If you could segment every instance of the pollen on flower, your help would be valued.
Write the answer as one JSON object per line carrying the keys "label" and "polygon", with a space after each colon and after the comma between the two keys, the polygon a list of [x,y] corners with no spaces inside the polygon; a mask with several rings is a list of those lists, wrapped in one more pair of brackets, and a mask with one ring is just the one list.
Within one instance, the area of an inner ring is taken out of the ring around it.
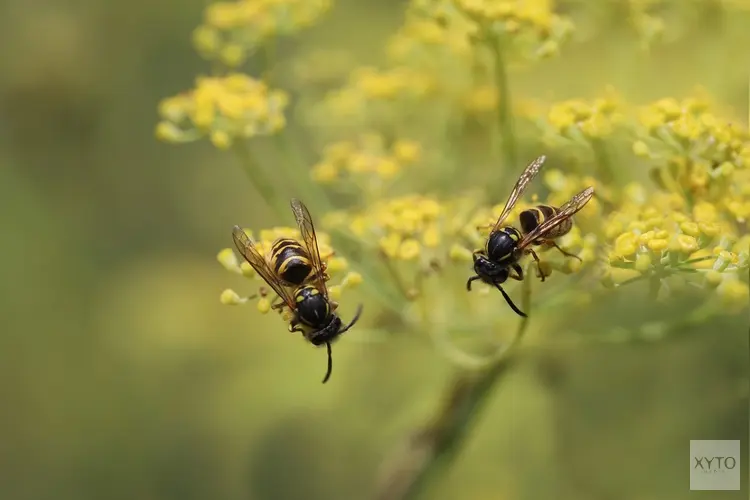
{"label": "pollen on flower", "polygon": [[234,73],[220,77],[198,77],[194,88],[177,96],[164,99],[159,107],[162,121],[157,127],[157,134],[160,139],[171,142],[185,142],[207,136],[217,148],[224,149],[228,148],[235,138],[250,138],[254,136],[270,135],[279,131],[285,124],[284,112],[288,103],[288,97],[285,92],[268,88],[266,84],[247,75]]}

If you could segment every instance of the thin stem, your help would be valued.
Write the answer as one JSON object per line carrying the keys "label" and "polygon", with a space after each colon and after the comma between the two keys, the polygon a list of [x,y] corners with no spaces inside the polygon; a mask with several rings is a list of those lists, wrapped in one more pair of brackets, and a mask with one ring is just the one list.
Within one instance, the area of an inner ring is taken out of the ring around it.
{"label": "thin stem", "polygon": [[385,267],[389,275],[393,281],[403,298],[408,300],[409,296],[408,289],[404,283],[397,269],[393,265],[390,259],[380,251],[379,256]]}
{"label": "thin stem", "polygon": [[[390,459],[386,461],[384,475],[377,485],[374,500],[408,500],[417,498],[459,452],[466,437],[477,420],[495,385],[519,359],[516,349],[524,334],[528,324],[528,318],[522,318],[515,337],[501,355],[484,370],[475,371],[463,370],[448,388],[444,403],[431,423],[416,431]],[[525,311],[530,312],[531,280],[525,280],[522,304]]]}
{"label": "thin stem", "polygon": [[282,199],[281,194],[267,174],[256,161],[253,154],[248,145],[244,140],[239,140],[234,144],[233,148],[239,160],[244,171],[253,185],[267,205],[280,216],[287,208],[286,204]]}
{"label": "thin stem", "polygon": [[493,65],[494,79],[498,97],[498,110],[497,117],[499,130],[502,138],[504,157],[507,166],[511,167],[516,164],[517,154],[513,119],[511,107],[511,98],[507,70],[507,63],[505,55],[505,43],[502,33],[488,37],[489,45],[493,58]]}
{"label": "thin stem", "polygon": [[619,185],[623,184],[618,171],[612,164],[610,156],[607,151],[604,141],[598,138],[594,138],[591,143],[597,165],[596,168],[604,183],[615,183]]}

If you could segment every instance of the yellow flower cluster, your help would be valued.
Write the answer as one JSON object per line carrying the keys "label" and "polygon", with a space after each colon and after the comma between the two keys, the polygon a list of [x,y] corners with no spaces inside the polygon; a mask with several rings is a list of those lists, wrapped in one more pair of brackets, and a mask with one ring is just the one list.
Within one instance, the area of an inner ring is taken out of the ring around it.
{"label": "yellow flower cluster", "polygon": [[356,213],[338,212],[331,213],[324,219],[323,224],[329,227],[344,227],[366,245],[375,244],[385,257],[392,260],[413,261],[422,259],[426,261],[434,257],[444,238],[444,218],[447,213],[443,204],[435,198],[421,195],[410,195],[401,197],[377,201],[365,211]]}
{"label": "yellow flower cluster", "polygon": [[389,181],[395,178],[404,167],[417,163],[421,157],[421,147],[418,142],[406,139],[397,139],[388,145],[382,135],[373,133],[360,135],[356,140],[336,142],[328,145],[323,152],[323,158],[312,169],[312,175],[314,180],[322,184],[328,184],[340,181],[349,180],[364,189],[379,184],[379,181]]}
{"label": "yellow flower cluster", "polygon": [[[238,257],[234,249],[226,248],[218,252],[217,259],[222,266],[230,272],[244,276],[254,281],[259,287],[259,291],[249,296],[243,296],[231,289],[224,290],[220,296],[220,301],[226,305],[239,305],[255,300],[258,310],[262,313],[267,313],[271,310],[272,302],[277,299],[270,288],[258,275],[250,264],[241,257]],[[344,290],[358,286],[362,281],[361,275],[354,271],[350,271],[347,260],[336,255],[330,244],[330,237],[325,232],[316,231],[321,259],[326,266],[326,271],[332,280],[336,279],[336,284],[328,284],[329,297],[333,300],[338,300]],[[276,227],[276,228],[261,230],[254,242],[260,252],[270,258],[270,250],[274,241],[279,238],[291,238],[301,241],[299,229],[288,227]],[[245,229],[246,233],[253,239],[252,231]],[[289,321],[288,310],[284,320]]]}
{"label": "yellow flower cluster", "polygon": [[350,134],[352,129],[365,130],[374,126],[390,125],[403,127],[404,119],[408,112],[417,108],[428,99],[434,100],[441,88],[440,79],[433,74],[406,66],[380,68],[361,66],[354,69],[349,75],[346,83],[336,89],[329,91],[323,99],[309,110],[308,118],[310,125],[319,131],[330,130],[330,137],[339,137],[343,134]]}
{"label": "yellow flower cluster", "polygon": [[738,238],[732,226],[722,219],[715,205],[705,201],[697,204],[690,209],[680,194],[660,192],[647,197],[643,188],[635,183],[625,188],[630,197],[604,222],[605,238],[609,245],[609,263],[611,268],[605,271],[604,284],[612,286],[641,277],[667,278],[678,273],[684,276],[696,275],[701,277],[704,285],[716,288],[721,297],[729,302],[745,304],[748,285],[741,282],[740,270],[748,268],[750,237],[745,236]]}
{"label": "yellow flower cluster", "polygon": [[526,106],[526,116],[541,130],[544,142],[552,146],[568,143],[589,147],[592,142],[605,138],[612,135],[623,127],[626,117],[621,103],[617,95],[610,88],[604,96],[592,100],[572,99],[552,104],[541,115],[536,112],[544,108],[541,104],[529,102]]}
{"label": "yellow flower cluster", "polygon": [[553,2],[549,0],[452,0],[457,8],[477,25],[477,36],[481,39],[485,38],[494,43],[497,36],[505,37],[522,54],[524,59],[533,59],[547,57],[558,53],[560,46],[572,33],[573,25],[567,18],[557,15],[553,9]]}
{"label": "yellow flower cluster", "polygon": [[658,0],[628,0],[628,4],[630,8],[629,19],[633,27],[640,38],[641,48],[647,49],[656,41],[664,36],[666,24],[663,18],[655,14],[658,7],[662,7],[663,2]]}
{"label": "yellow flower cluster", "polygon": [[293,34],[312,24],[331,7],[331,0],[236,0],[210,3],[204,11],[204,22],[193,32],[193,42],[200,55],[211,60],[218,60],[230,67],[237,67],[245,61],[246,57],[254,52],[265,42],[275,37]]}
{"label": "yellow flower cluster", "polygon": [[418,66],[425,65],[434,66],[448,62],[453,63],[461,61],[467,63],[474,59],[472,36],[477,33],[477,26],[458,11],[452,1],[412,0],[408,6],[404,23],[390,39],[387,48],[387,53],[390,59],[397,63],[409,62]]}
{"label": "yellow flower cluster", "polygon": [[285,126],[284,111],[288,103],[288,96],[284,91],[269,89],[266,84],[240,72],[220,77],[197,77],[195,89],[161,100],[159,107],[160,121],[155,132],[160,140],[176,143],[193,141],[207,135],[217,148],[225,149],[231,146],[235,138],[250,138],[256,136],[269,135],[279,131]]}
{"label": "yellow flower cluster", "polygon": [[746,169],[750,161],[750,134],[738,124],[733,124],[719,118],[710,112],[707,99],[692,98],[679,101],[672,98],[665,98],[648,105],[640,111],[636,142],[633,147],[635,154],[651,161],[655,168],[653,172],[654,179],[662,189],[682,193],[691,199],[704,199],[716,201],[726,196],[733,187],[733,177],[737,169]]}

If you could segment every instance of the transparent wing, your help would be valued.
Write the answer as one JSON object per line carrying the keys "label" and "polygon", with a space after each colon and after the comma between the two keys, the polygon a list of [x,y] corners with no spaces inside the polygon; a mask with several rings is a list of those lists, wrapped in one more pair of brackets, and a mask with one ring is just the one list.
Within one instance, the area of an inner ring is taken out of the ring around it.
{"label": "transparent wing", "polygon": [[524,236],[518,244],[518,249],[523,249],[534,241],[541,237],[542,238],[553,229],[582,209],[590,200],[594,193],[594,187],[588,187],[577,194],[561,207],[558,213],[541,224],[536,228]]}
{"label": "transparent wing", "polygon": [[504,221],[522,195],[528,185],[538,173],[546,159],[546,155],[542,155],[527,165],[517,181],[510,195],[500,216],[492,228],[492,232],[501,228]]}
{"label": "transparent wing", "polygon": [[238,226],[234,226],[232,234],[235,245],[240,253],[263,279],[276,293],[292,311],[295,309],[295,302],[289,291],[282,285],[277,276],[270,267],[266,259],[259,251],[248,235]]}
{"label": "transparent wing", "polygon": [[300,232],[311,258],[315,274],[314,285],[327,299],[328,293],[325,281],[325,274],[319,251],[314,225],[310,214],[306,206],[300,200],[292,199],[291,206]]}

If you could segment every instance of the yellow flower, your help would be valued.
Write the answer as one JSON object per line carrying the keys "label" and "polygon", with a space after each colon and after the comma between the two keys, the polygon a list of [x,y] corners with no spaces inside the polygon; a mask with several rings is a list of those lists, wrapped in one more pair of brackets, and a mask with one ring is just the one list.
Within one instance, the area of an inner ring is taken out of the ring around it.
{"label": "yellow flower", "polygon": [[239,65],[244,58],[244,54],[255,52],[264,43],[279,35],[284,36],[294,34],[313,23],[331,7],[331,0],[306,0],[302,2],[295,0],[235,0],[209,3],[204,12],[204,23],[194,31],[193,42],[198,53],[209,59],[223,53],[222,61],[232,67]]}
{"label": "yellow flower", "polygon": [[223,77],[197,77],[195,89],[180,95],[165,99],[160,105],[161,121],[156,132],[160,139],[172,142],[185,142],[208,136],[216,147],[224,150],[230,146],[234,138],[248,138],[259,135],[269,135],[278,131],[286,123],[283,114],[288,102],[288,96],[282,91],[269,89],[265,84],[244,74],[233,73]]}

